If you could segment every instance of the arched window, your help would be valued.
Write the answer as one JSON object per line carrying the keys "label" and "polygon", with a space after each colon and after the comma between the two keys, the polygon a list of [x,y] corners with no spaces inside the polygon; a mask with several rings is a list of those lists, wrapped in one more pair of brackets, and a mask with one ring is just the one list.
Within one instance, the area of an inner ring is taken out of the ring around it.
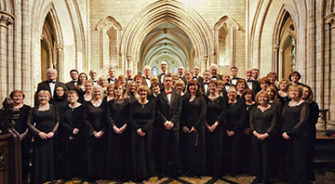
{"label": "arched window", "polygon": [[173,73],[177,73],[178,72],[178,68],[179,67],[175,66],[173,68]]}
{"label": "arched window", "polygon": [[158,76],[158,70],[156,66],[155,65],[152,69],[152,75]]}

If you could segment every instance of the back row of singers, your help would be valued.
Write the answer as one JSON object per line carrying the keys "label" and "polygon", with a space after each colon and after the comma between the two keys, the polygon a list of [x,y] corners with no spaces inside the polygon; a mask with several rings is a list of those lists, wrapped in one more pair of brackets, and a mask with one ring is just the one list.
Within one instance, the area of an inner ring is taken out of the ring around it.
{"label": "back row of singers", "polygon": [[[177,175],[179,169],[190,175],[205,175],[220,176],[226,173],[238,174],[242,170],[241,166],[248,162],[242,154],[250,150],[248,146],[248,135],[252,135],[252,150],[250,154],[254,154],[256,182],[269,182],[269,160],[273,159],[271,152],[281,145],[272,146],[276,141],[287,146],[280,147],[285,151],[289,183],[306,183],[309,179],[306,174],[312,169],[310,159],[312,151],[310,141],[315,139],[315,126],[318,108],[316,104],[310,100],[312,92],[308,86],[291,85],[288,91],[289,101],[282,107],[282,103],[276,101],[276,89],[272,87],[258,93],[255,99],[257,103],[253,102],[252,91],[247,89],[242,92],[241,100],[238,100],[238,91],[235,86],[228,87],[227,98],[222,97],[218,92],[218,81],[211,80],[208,87],[209,95],[205,97],[198,82],[194,80],[188,81],[187,92],[184,96],[179,95],[172,87],[172,76],[168,74],[164,76],[164,89],[159,95],[149,95],[149,87],[142,85],[136,88],[137,99],[133,100],[125,98],[123,85],[119,83],[114,86],[113,99],[108,102],[103,100],[103,89],[99,86],[93,87],[91,99],[83,104],[78,103],[79,96],[77,92],[71,90],[67,96],[68,104],[62,109],[48,103],[50,98],[49,92],[42,90],[37,95],[39,104],[26,115],[28,124],[35,136],[33,166],[33,182],[38,183],[54,179],[55,175],[53,156],[55,152],[54,147],[54,137],[58,132],[59,124],[62,130],[60,136],[64,139],[64,164],[69,164],[64,175],[68,177],[79,176],[89,177],[93,179],[110,178],[133,178],[137,180],[146,179],[157,171],[158,175]],[[11,94],[16,108],[22,109],[24,93],[16,91]],[[25,120],[15,123],[21,127],[22,140],[28,131],[24,127]],[[284,155],[273,154],[280,157]]]}

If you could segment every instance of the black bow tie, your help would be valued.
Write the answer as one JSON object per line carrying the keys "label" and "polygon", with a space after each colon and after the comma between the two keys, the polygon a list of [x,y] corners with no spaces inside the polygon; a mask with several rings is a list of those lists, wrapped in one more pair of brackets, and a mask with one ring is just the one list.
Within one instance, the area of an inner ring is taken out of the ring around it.
{"label": "black bow tie", "polygon": [[212,76],[211,78],[218,78],[216,76]]}
{"label": "black bow tie", "polygon": [[252,82],[252,80],[250,79],[248,79],[247,82]]}
{"label": "black bow tie", "polygon": [[149,77],[145,77],[145,79],[150,80],[150,78]]}
{"label": "black bow tie", "polygon": [[238,80],[238,78],[237,77],[233,77],[234,80]]}
{"label": "black bow tie", "polygon": [[110,81],[115,81],[115,79],[111,79],[110,77]]}
{"label": "black bow tie", "polygon": [[208,85],[210,83],[208,82],[204,82],[204,85]]}
{"label": "black bow tie", "polygon": [[51,83],[55,84],[57,82],[55,81],[50,80],[49,83]]}

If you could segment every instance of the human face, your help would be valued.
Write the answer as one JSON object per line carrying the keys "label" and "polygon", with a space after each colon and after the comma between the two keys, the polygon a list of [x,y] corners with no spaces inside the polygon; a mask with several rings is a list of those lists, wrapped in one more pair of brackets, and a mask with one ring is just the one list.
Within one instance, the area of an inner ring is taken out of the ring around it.
{"label": "human face", "polygon": [[211,74],[212,76],[216,76],[217,74],[217,68],[216,67],[212,67],[211,70]]}
{"label": "human face", "polygon": [[48,80],[56,80],[57,76],[57,73],[56,72],[52,70],[48,70],[47,72],[47,76]]}
{"label": "human face", "polygon": [[165,88],[166,88],[170,89],[172,85],[172,78],[170,77],[165,77],[164,80],[164,84]]}
{"label": "human face", "polygon": [[60,97],[64,96],[64,89],[61,87],[57,87],[56,90],[56,95]]}
{"label": "human face", "polygon": [[121,96],[123,93],[123,89],[122,85],[120,85],[116,88],[115,88],[114,92],[116,96]]}
{"label": "human face", "polygon": [[119,81],[122,86],[124,87],[126,84],[126,80],[123,78],[122,77]]}
{"label": "human face", "polygon": [[294,82],[298,82],[299,78],[298,74],[295,73],[291,75],[291,81]]}
{"label": "human face", "polygon": [[98,99],[100,99],[102,95],[102,91],[99,89],[97,88],[93,90],[93,98],[97,100]]}
{"label": "human face", "polygon": [[204,80],[208,81],[210,78],[210,73],[208,72],[204,72],[203,75]]}
{"label": "human face", "polygon": [[306,100],[309,94],[309,89],[307,87],[303,87],[303,90],[302,99]]}
{"label": "human face", "polygon": [[42,105],[43,105],[47,104],[49,100],[49,96],[46,94],[42,94],[38,96],[39,103]]}
{"label": "human face", "polygon": [[82,84],[86,82],[87,78],[88,77],[84,74],[80,74],[82,75],[79,75],[79,80],[81,83]]}
{"label": "human face", "polygon": [[109,71],[109,76],[112,78],[114,78],[115,74],[115,69],[113,68],[112,67]]}
{"label": "human face", "polygon": [[233,68],[232,70],[231,68],[231,75],[234,77],[238,76],[237,75],[237,71],[238,73],[237,69]]}
{"label": "human face", "polygon": [[236,94],[236,89],[231,87],[228,89],[228,93],[227,94],[229,99],[234,101],[236,98],[237,92]]}
{"label": "human face", "polygon": [[217,87],[218,92],[222,93],[221,92],[223,91],[224,87],[224,85],[220,84],[218,84]]}
{"label": "human face", "polygon": [[295,101],[299,101],[300,100],[299,91],[297,88],[292,88],[288,93],[289,97],[293,100]]}
{"label": "human face", "polygon": [[190,93],[196,93],[198,89],[197,85],[193,84],[192,83],[189,87]]}
{"label": "human face", "polygon": [[142,83],[142,79],[139,77],[137,77],[135,83],[136,81],[136,85],[137,87],[141,85]]}
{"label": "human face", "polygon": [[268,95],[270,99],[274,99],[275,94],[269,87],[266,92],[267,92],[267,96]]}
{"label": "human face", "polygon": [[217,88],[217,87],[214,83],[210,83],[208,86],[208,89],[210,93],[215,93]]}
{"label": "human face", "polygon": [[268,84],[264,82],[265,83],[261,83],[260,86],[260,88],[264,91],[266,91],[268,87]]}
{"label": "human face", "polygon": [[287,81],[282,81],[280,85],[279,86],[280,90],[286,90],[288,85]]}
{"label": "human face", "polygon": [[246,84],[241,82],[237,84],[237,87],[238,91],[244,91],[246,87],[245,85]]}
{"label": "human face", "polygon": [[79,97],[75,94],[69,94],[67,97],[68,102],[71,104],[73,104],[77,102],[78,98]]}
{"label": "human face", "polygon": [[229,75],[225,75],[224,77],[224,81],[227,83],[231,82],[230,81],[230,76]]}
{"label": "human face", "polygon": [[158,86],[153,86],[152,89],[153,93],[158,94],[160,90],[159,86],[157,85]]}
{"label": "human face", "polygon": [[96,71],[92,70],[89,72],[89,74],[91,78],[91,79],[95,79],[97,75]]}
{"label": "human face", "polygon": [[178,74],[179,76],[183,76],[184,72],[184,69],[182,67],[178,67]]}
{"label": "human face", "polygon": [[275,75],[271,75],[267,78],[269,79],[271,84],[274,84],[276,80],[276,76]]}
{"label": "human face", "polygon": [[248,102],[252,101],[252,94],[248,93],[244,96],[246,101]]}
{"label": "human face", "polygon": [[190,81],[192,78],[192,76],[190,72],[186,72],[185,75],[185,79],[186,81]]}
{"label": "human face", "polygon": [[163,71],[165,73],[167,69],[167,64],[165,63],[163,63],[159,66],[161,66],[162,73]]}
{"label": "human face", "polygon": [[246,73],[246,79],[251,79],[252,75],[252,70],[247,70]]}
{"label": "human face", "polygon": [[76,71],[72,71],[70,74],[71,79],[73,80],[77,80],[78,78],[78,73]]}
{"label": "human face", "polygon": [[13,95],[13,100],[15,105],[23,104],[23,99],[24,99],[22,94],[20,93],[15,93],[14,97]]}
{"label": "human face", "polygon": [[183,92],[184,88],[182,85],[176,85],[175,87],[176,91],[180,94]]}
{"label": "human face", "polygon": [[261,104],[263,106],[267,104],[268,102],[268,98],[266,94],[260,94],[258,98],[258,102],[260,106]]}
{"label": "human face", "polygon": [[131,84],[130,89],[131,92],[135,92],[136,88],[136,87],[135,83],[131,83],[130,86]]}
{"label": "human face", "polygon": [[150,68],[145,68],[144,70],[144,74],[147,78],[150,74]]}
{"label": "human face", "polygon": [[127,76],[130,78],[132,75],[132,71],[128,69],[126,72]]}
{"label": "human face", "polygon": [[196,76],[198,76],[200,72],[200,68],[199,67],[195,67],[194,70],[195,77]]}
{"label": "human face", "polygon": [[108,94],[108,96],[113,96],[114,94],[114,88],[113,87],[109,87],[107,90]]}
{"label": "human face", "polygon": [[253,70],[252,73],[252,78],[254,79],[258,79],[258,76],[259,74],[257,70]]}
{"label": "human face", "polygon": [[145,90],[140,90],[138,93],[139,97],[142,99],[148,98],[147,97],[147,91]]}
{"label": "human face", "polygon": [[87,92],[91,92],[92,90],[92,84],[90,83],[86,83],[85,86],[85,91]]}
{"label": "human face", "polygon": [[99,81],[99,85],[104,88],[108,85],[107,84],[106,80],[103,79]]}

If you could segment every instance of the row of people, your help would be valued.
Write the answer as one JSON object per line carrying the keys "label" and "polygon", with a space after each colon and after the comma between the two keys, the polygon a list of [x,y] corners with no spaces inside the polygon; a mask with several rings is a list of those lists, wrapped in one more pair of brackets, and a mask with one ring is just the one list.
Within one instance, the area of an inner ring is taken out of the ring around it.
{"label": "row of people", "polygon": [[[22,137],[23,152],[28,150],[23,147],[29,147],[28,125],[34,134],[33,179],[34,183],[50,180],[56,177],[53,173],[61,173],[56,168],[66,168],[61,177],[85,176],[94,179],[107,177],[116,179],[127,178],[144,179],[152,175],[155,169],[159,175],[176,175],[181,170],[188,174],[199,175],[207,174],[218,177],[225,173],[239,173],[243,171],[245,165],[255,166],[256,181],[267,182],[272,171],[269,167],[269,163],[275,156],[279,162],[287,151],[287,165],[290,183],[304,183],[309,180],[306,173],[312,171],[311,161],[313,146],[312,142],[315,138],[315,125],[318,115],[316,102],[309,102],[312,95],[311,89],[307,86],[303,88],[293,85],[287,90],[288,85],[281,81],[279,86],[280,92],[273,86],[260,80],[261,91],[257,94],[254,102],[253,91],[248,88],[244,79],[236,82],[236,87],[232,85],[226,90],[219,81],[211,80],[208,85],[209,94],[203,95],[202,86],[197,80],[191,80],[187,82],[186,92],[182,89],[184,82],[177,80],[173,89],[173,76],[167,73],[163,78],[163,91],[157,81],[152,83],[151,88],[153,93],[149,95],[149,90],[147,86],[129,80],[125,93],[123,84],[119,82],[115,85],[110,85],[104,98],[104,90],[99,86],[94,86],[93,81],[85,81],[85,93],[76,88],[78,92],[70,90],[66,96],[64,87],[55,87],[55,95],[49,103],[52,94],[44,90],[39,91],[37,95],[38,105],[31,110],[28,106],[23,105],[24,94],[20,91],[15,91],[11,94],[14,104],[20,115],[16,116],[16,128]],[[22,159],[25,169],[29,159],[26,151]],[[283,168],[283,163],[275,163],[279,168]],[[250,154],[254,158],[250,164]],[[59,162],[59,153],[63,159]],[[279,93],[281,100],[276,99]]]}

